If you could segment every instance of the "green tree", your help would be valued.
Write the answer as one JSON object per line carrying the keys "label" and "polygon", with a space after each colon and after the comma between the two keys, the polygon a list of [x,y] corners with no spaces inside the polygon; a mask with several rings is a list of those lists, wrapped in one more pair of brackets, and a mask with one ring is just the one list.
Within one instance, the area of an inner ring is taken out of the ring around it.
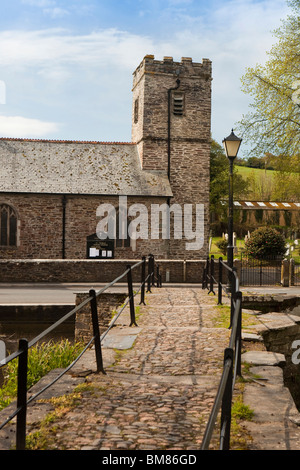
{"label": "green tree", "polygon": [[250,112],[242,118],[240,123],[243,140],[252,144],[251,155],[261,156],[268,152],[278,155],[296,155],[299,160],[300,136],[300,0],[289,0],[288,5],[292,8],[292,13],[274,33],[277,38],[277,42],[268,53],[268,59],[265,65],[258,65],[248,69],[242,79],[242,90],[246,93],[251,95],[253,99]]}
{"label": "green tree", "polygon": [[248,161],[248,166],[254,168],[264,168],[264,160],[263,162],[262,158],[254,157],[249,157],[247,161]]}
{"label": "green tree", "polygon": [[[224,201],[228,200],[229,182],[229,163],[222,146],[212,139],[210,158],[210,210],[220,218],[226,218],[227,209],[227,205],[224,205]],[[243,178],[237,171],[234,165],[234,175],[233,182],[234,180],[233,189],[235,198],[241,198],[247,191],[248,185],[248,181]]]}
{"label": "green tree", "polygon": [[274,186],[273,191],[273,200],[282,201],[298,202],[300,199],[300,160],[298,156],[280,155],[279,157],[273,158],[273,166],[276,171],[274,172],[273,181]]}
{"label": "green tree", "polygon": [[274,177],[266,172],[263,172],[256,175],[253,169],[248,177],[248,198],[251,200],[256,200],[269,201],[274,199]]}

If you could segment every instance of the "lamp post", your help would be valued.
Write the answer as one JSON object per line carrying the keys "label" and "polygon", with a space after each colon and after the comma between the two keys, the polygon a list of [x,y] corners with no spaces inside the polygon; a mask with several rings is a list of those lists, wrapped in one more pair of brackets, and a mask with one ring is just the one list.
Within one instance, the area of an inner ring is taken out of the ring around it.
{"label": "lamp post", "polygon": [[226,155],[229,161],[229,198],[228,221],[228,235],[227,258],[228,267],[233,268],[233,249],[234,251],[233,243],[233,163],[237,155],[242,139],[238,138],[234,133],[232,128],[231,134],[226,138],[222,141],[225,151]]}

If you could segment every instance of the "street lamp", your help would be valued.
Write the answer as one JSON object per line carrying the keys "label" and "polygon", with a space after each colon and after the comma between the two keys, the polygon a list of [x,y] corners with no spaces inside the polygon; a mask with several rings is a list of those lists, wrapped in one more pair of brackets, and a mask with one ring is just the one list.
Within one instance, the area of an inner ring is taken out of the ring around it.
{"label": "street lamp", "polygon": [[229,174],[229,200],[228,223],[228,235],[227,258],[228,267],[233,268],[233,213],[233,162],[237,155],[242,139],[238,138],[234,133],[232,128],[231,134],[226,138],[222,141],[225,151],[226,155],[229,160],[230,169]]}

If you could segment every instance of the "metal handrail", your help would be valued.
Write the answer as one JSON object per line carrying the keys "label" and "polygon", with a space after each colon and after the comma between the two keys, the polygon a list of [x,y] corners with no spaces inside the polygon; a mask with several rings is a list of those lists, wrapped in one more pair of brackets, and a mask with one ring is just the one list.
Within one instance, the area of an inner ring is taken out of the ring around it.
{"label": "metal handrail", "polygon": [[219,387],[207,425],[205,433],[202,441],[202,445],[201,450],[207,450],[209,446],[214,429],[217,418],[221,407],[224,394],[225,390],[226,384],[228,380],[230,369],[230,361],[227,360],[224,364],[222,375],[219,383]]}
{"label": "metal handrail", "polygon": [[[149,255],[148,260],[148,275],[146,276],[145,272],[146,256],[132,266],[128,265],[125,272],[96,292],[92,288],[89,292],[89,296],[77,306],[29,342],[25,339],[19,340],[19,349],[4,359],[0,361],[0,369],[16,358],[19,358],[18,371],[18,378],[17,407],[5,420],[0,426],[0,431],[17,415],[16,450],[25,450],[26,432],[26,416],[27,406],[46,390],[54,384],[74,366],[94,341],[97,366],[97,372],[101,372],[105,374],[103,367],[102,358],[101,343],[108,332],[115,323],[127,305],[130,303],[131,325],[136,325],[133,298],[141,291],[141,303],[145,303],[144,298],[145,285],[148,284],[147,292],[151,292],[151,285],[154,285],[155,277],[155,266],[157,269],[157,286],[161,287],[161,278],[159,274],[159,268],[154,264],[154,255]],[[88,343],[72,363],[47,385],[27,400],[27,356],[28,350],[43,338],[89,303],[91,307],[94,334]],[[107,329],[101,337],[98,322],[97,303],[96,299],[109,288],[125,277],[127,275],[128,285],[128,297],[118,313],[117,313]],[[132,285],[131,271],[142,264],[142,271],[141,282],[137,291],[133,294]]]}
{"label": "metal handrail", "polygon": [[242,294],[239,290],[239,279],[235,269],[228,266],[223,261],[221,257],[219,259],[219,277],[218,282],[214,276],[214,257],[212,256],[210,262],[208,258],[207,260],[203,275],[202,289],[207,288],[209,283],[209,293],[213,292],[213,282],[218,283],[218,304],[222,304],[222,292],[224,288],[222,280],[222,268],[225,267],[231,275],[229,288],[231,309],[230,322],[231,333],[228,347],[224,351],[224,360],[223,369],[217,393],[202,441],[201,450],[207,450],[215,427],[218,414],[221,408],[220,450],[229,450],[230,446],[230,436],[232,396],[237,376],[241,376],[241,333],[242,311]]}

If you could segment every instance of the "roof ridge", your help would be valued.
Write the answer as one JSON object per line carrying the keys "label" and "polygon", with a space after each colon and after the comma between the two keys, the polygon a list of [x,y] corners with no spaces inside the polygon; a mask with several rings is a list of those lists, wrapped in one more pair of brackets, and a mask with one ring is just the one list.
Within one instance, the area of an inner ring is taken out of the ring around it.
{"label": "roof ridge", "polygon": [[111,141],[107,142],[103,141],[99,141],[77,140],[72,140],[50,139],[44,139],[22,138],[18,138],[0,137],[0,140],[14,141],[35,142],[40,142],[61,143],[81,143],[100,144],[129,145],[135,145],[135,142],[125,142]]}

